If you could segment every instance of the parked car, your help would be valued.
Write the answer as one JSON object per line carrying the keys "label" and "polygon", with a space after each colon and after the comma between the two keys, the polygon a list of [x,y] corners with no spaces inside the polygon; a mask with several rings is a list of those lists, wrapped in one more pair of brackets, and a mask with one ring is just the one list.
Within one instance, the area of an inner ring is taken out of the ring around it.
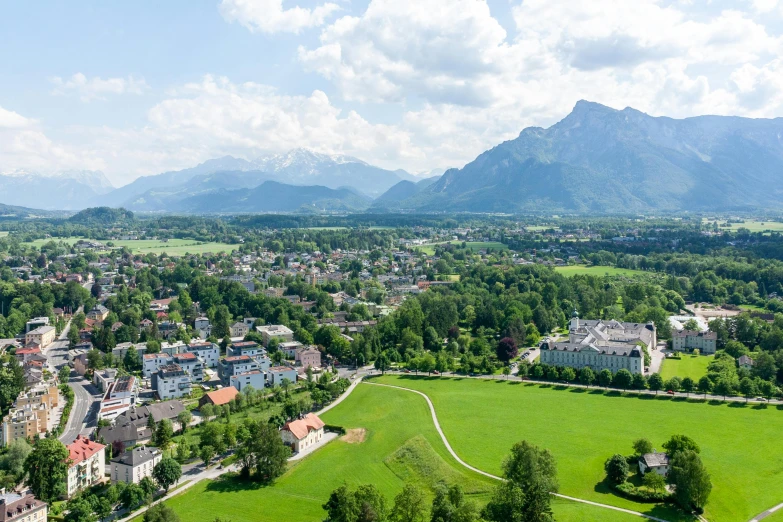
{"label": "parked car", "polygon": [[673,390],[669,390],[668,389],[667,394],[672,395],[676,394],[675,393]]}

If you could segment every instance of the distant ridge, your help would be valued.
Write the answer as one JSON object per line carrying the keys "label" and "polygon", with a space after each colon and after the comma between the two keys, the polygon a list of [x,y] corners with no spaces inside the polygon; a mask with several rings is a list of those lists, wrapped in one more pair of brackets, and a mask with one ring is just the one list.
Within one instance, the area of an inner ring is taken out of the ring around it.
{"label": "distant ridge", "polygon": [[485,152],[461,169],[450,169],[435,184],[399,202],[399,207],[424,211],[468,211],[479,212],[564,211],[610,213],[650,211],[733,211],[783,208],[783,119],[752,119],[736,117],[702,116],[677,120],[665,117],[653,117],[631,108],[616,110],[596,103],[579,101],[569,115],[548,129],[533,127],[524,129],[517,138],[503,143]]}

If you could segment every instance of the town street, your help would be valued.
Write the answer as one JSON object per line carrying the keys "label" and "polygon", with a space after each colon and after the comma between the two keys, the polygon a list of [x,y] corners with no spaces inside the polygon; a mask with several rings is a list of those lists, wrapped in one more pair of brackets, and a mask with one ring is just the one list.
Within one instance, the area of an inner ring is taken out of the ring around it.
{"label": "town street", "polygon": [[[87,380],[72,371],[70,380],[68,384],[74,391],[74,404],[65,430],[58,440],[66,444],[73,442],[79,434],[88,434],[97,423],[97,409],[101,396],[97,389]],[[68,344],[67,333],[70,327],[70,321],[57,340],[47,347],[44,352],[50,371],[55,375],[59,368],[68,363]]]}

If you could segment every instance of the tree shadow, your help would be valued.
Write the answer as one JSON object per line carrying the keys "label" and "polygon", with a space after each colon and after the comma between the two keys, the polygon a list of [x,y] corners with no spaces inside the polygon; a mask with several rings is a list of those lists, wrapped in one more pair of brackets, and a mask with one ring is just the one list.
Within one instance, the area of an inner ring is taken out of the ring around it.
{"label": "tree shadow", "polygon": [[767,403],[760,403],[752,406],[752,409],[757,410],[766,410],[768,407]]}
{"label": "tree shadow", "polygon": [[738,408],[743,409],[747,407],[749,403],[736,401],[731,401],[728,406],[730,408]]}
{"label": "tree shadow", "polygon": [[252,491],[258,490],[267,487],[269,484],[242,479],[238,474],[231,474],[218,477],[208,483],[205,489],[208,491],[213,491],[223,493],[235,492]]}

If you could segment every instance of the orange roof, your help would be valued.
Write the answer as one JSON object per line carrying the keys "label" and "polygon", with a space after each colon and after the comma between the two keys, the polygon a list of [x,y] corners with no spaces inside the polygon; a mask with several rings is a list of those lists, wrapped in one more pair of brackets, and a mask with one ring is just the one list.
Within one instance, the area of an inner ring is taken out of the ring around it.
{"label": "orange roof", "polygon": [[230,386],[211,392],[205,394],[214,405],[222,405],[228,403],[235,398],[238,393],[238,391],[234,386]]}
{"label": "orange roof", "polygon": [[104,451],[105,445],[92,441],[80,434],[73,443],[67,446],[69,453],[70,467],[88,459],[100,451]]}
{"label": "orange roof", "polygon": [[311,430],[317,430],[322,428],[326,425],[319,417],[312,413],[309,413],[301,419],[289,422],[284,425],[283,430],[289,431],[299,440],[304,439]]}

